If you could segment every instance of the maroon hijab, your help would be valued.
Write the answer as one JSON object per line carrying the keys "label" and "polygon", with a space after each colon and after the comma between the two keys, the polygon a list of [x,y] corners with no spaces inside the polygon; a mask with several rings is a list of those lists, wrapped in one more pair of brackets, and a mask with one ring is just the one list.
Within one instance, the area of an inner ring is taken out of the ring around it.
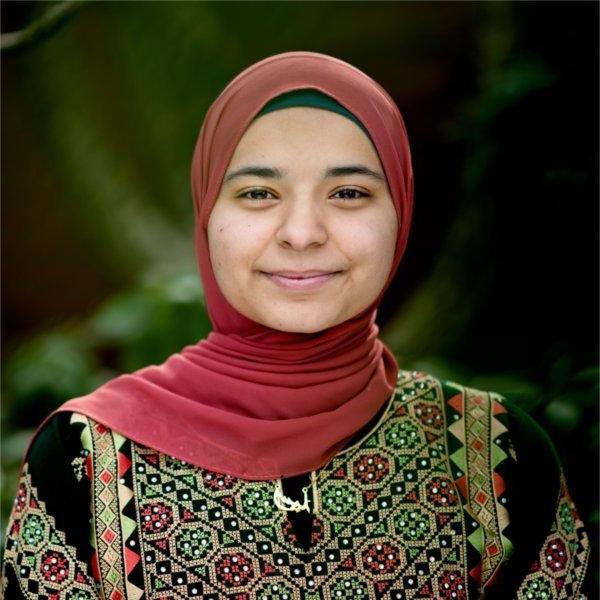
{"label": "maroon hijab", "polygon": [[[412,210],[413,180],[408,140],[402,117],[392,98],[378,83],[356,68],[334,57],[312,52],[298,51],[273,55],[247,68],[230,82],[207,111],[193,155],[191,175],[196,224],[195,243],[198,263],[213,330],[206,339],[185,347],[162,362],[110,380],[90,394],[67,401],[46,418],[33,437],[57,411],[77,411],[137,442],[200,467],[248,479],[261,480],[292,476],[322,467],[340,451],[351,437],[376,414],[393,392],[399,367],[390,351],[379,339],[375,321],[378,304],[395,273],[407,243]],[[225,299],[217,285],[209,257],[207,223],[235,147],[254,117],[271,98],[301,87],[317,89],[338,101],[366,126],[382,163],[400,224],[393,264],[384,289],[370,307],[347,321],[317,333],[290,333],[271,329],[242,316]]]}

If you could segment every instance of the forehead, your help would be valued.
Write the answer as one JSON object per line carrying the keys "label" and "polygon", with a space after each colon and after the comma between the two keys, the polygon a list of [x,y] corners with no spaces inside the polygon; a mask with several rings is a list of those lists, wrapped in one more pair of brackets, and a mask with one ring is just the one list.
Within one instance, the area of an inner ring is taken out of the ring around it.
{"label": "forehead", "polygon": [[370,159],[377,165],[379,161],[375,148],[367,134],[355,123],[346,117],[328,110],[311,107],[291,107],[270,112],[255,119],[246,130],[238,142],[232,160],[241,159],[249,155],[255,156],[272,152],[292,151],[301,151],[318,155],[330,152],[342,153],[348,158]]}

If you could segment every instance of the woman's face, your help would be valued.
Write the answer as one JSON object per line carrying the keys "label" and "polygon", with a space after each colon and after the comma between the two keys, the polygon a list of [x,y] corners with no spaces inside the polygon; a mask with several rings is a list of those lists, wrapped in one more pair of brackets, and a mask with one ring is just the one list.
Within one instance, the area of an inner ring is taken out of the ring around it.
{"label": "woman's face", "polygon": [[312,333],[334,326],[357,315],[377,298],[387,280],[393,261],[398,225],[395,209],[379,157],[367,135],[352,121],[331,111],[307,107],[293,107],[268,113],[253,121],[240,140],[229,165],[208,223],[208,237],[211,261],[218,285],[228,302],[241,314],[263,325],[282,331]]}

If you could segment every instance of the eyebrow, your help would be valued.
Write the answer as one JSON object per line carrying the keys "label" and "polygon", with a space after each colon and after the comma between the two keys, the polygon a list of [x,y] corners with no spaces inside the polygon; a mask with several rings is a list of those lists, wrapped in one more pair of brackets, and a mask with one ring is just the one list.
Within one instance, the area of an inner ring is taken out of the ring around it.
{"label": "eyebrow", "polygon": [[[375,171],[364,165],[358,164],[346,165],[327,168],[322,179],[356,174],[365,175],[379,181],[385,181],[385,176],[381,172]],[[245,166],[232,171],[225,175],[222,183],[226,183],[234,178],[246,175],[253,175],[259,177],[280,179],[284,176],[285,172],[277,168],[262,166]]]}

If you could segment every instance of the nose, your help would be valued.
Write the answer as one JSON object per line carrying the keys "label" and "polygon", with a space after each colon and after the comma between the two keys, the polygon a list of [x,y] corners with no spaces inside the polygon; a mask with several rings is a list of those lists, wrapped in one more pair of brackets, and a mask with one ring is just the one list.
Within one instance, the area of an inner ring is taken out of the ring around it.
{"label": "nose", "polygon": [[305,250],[313,246],[317,247],[324,244],[328,238],[327,229],[317,203],[308,198],[298,198],[288,203],[287,209],[284,213],[276,234],[277,243],[285,247],[300,251]]}

